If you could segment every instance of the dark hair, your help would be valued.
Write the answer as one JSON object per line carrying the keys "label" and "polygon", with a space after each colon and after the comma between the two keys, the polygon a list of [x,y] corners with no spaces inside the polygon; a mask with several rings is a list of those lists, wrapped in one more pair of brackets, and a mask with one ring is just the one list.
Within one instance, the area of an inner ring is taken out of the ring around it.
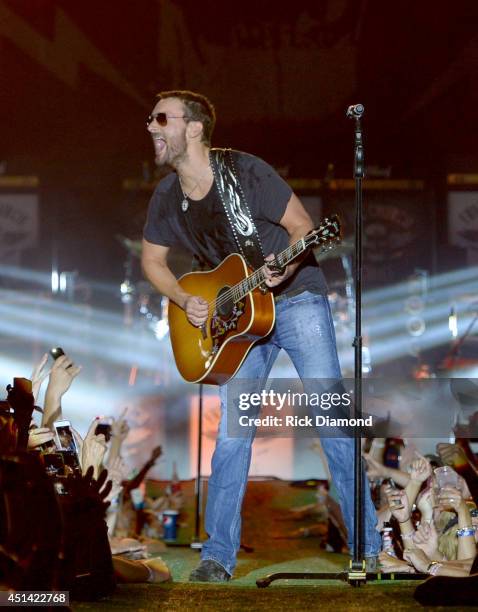
{"label": "dark hair", "polygon": [[164,91],[157,94],[158,99],[177,98],[181,100],[185,108],[189,120],[202,122],[203,126],[203,131],[201,141],[210,146],[211,141],[211,137],[215,124],[216,117],[214,107],[208,98],[200,94],[187,90],[173,90],[169,91]]}

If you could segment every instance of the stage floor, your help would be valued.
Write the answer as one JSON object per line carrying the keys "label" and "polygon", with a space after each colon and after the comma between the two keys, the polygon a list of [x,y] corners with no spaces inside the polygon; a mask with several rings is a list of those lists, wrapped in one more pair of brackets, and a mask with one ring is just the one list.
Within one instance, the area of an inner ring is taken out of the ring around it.
{"label": "stage floor", "polygon": [[[400,581],[370,582],[357,589],[339,580],[315,581],[293,580],[280,580],[261,590],[256,585],[256,580],[276,572],[321,572],[340,573],[348,568],[348,555],[323,551],[319,537],[300,537],[300,530],[317,524],[317,515],[312,512],[299,511],[315,501],[315,489],[293,486],[288,482],[275,479],[249,481],[243,511],[243,542],[254,548],[253,552],[240,551],[234,578],[229,582],[221,585],[189,583],[187,578],[200,559],[199,553],[186,546],[169,546],[161,555],[171,569],[174,582],[166,584],[119,585],[114,595],[107,600],[89,603],[72,603],[72,610],[211,610],[225,612],[239,610],[298,610],[317,609],[337,612],[353,610],[380,610],[398,612],[402,610],[424,610],[412,597],[417,581]],[[193,532],[194,500],[194,487],[192,482],[182,482],[185,502],[180,521],[179,543],[189,543]]]}
{"label": "stage floor", "polygon": [[119,585],[114,595],[107,600],[89,603],[73,603],[72,610],[133,610],[137,611],[168,610],[188,611],[193,610],[218,611],[222,612],[268,610],[281,611],[317,609],[337,612],[353,610],[380,610],[398,612],[404,610],[424,610],[422,606],[414,601],[413,592],[417,583],[400,581],[385,583],[371,582],[357,589],[338,580],[318,581],[301,581],[283,580],[275,582],[265,589],[256,588],[256,580],[270,573],[281,571],[315,571],[319,572],[342,571],[346,556],[320,551],[310,551],[310,556],[303,556],[278,563],[267,563],[254,553],[246,555],[242,552],[237,569],[237,576],[228,583],[219,585],[205,584],[192,584],[187,582],[188,575],[198,562],[199,554],[189,549],[171,548],[160,555],[170,566],[173,576],[173,583],[158,585]]}

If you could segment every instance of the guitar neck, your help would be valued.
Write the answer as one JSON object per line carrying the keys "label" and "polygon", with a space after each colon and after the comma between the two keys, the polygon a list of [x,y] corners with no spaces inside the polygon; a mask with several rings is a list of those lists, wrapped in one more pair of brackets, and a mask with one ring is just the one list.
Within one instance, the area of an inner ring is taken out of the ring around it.
{"label": "guitar neck", "polygon": [[[265,273],[266,263],[263,266],[255,271],[250,275],[232,288],[233,296],[235,302],[241,300],[246,294],[260,286],[266,279]],[[280,267],[284,267],[305,251],[308,248],[304,238],[302,238],[285,249],[276,256],[274,263]]]}

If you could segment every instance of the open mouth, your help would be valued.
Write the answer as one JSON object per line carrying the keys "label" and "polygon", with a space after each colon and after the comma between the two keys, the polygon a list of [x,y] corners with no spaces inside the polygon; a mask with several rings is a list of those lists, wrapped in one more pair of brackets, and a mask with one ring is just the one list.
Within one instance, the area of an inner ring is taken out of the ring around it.
{"label": "open mouth", "polygon": [[155,150],[157,154],[161,153],[166,147],[166,144],[165,139],[159,136],[153,136],[153,142]]}

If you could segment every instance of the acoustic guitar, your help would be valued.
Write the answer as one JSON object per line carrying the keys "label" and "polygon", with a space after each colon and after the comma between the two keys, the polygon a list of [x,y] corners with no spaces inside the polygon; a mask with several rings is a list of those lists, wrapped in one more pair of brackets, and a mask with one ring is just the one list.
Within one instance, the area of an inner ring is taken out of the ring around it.
{"label": "acoustic guitar", "polygon": [[[196,327],[189,322],[183,309],[170,301],[168,309],[170,335],[174,356],[179,372],[186,381],[198,383],[223,384],[235,375],[254,343],[268,335],[272,331],[275,321],[274,297],[265,284],[265,265],[252,272],[240,254],[234,253],[226,257],[214,270],[186,273],[178,281],[182,288],[191,295],[200,296],[208,302],[209,308],[208,319],[202,327]],[[337,215],[324,219],[320,226],[278,254],[270,264],[282,268],[312,246],[317,246],[320,253],[333,248],[340,239],[340,223]]]}

